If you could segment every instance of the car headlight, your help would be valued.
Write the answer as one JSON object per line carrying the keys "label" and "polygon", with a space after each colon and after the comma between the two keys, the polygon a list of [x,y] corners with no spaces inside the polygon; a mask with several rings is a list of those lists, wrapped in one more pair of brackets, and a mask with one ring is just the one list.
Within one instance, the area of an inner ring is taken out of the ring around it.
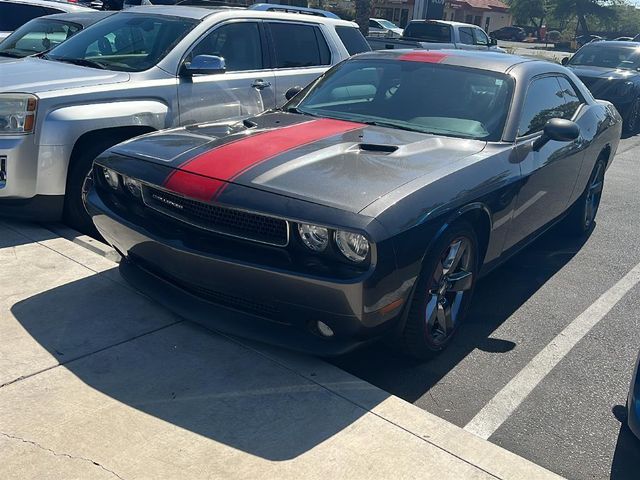
{"label": "car headlight", "polygon": [[341,253],[348,259],[354,262],[359,263],[363,262],[366,259],[370,249],[370,245],[366,237],[360,234],[351,232],[339,230],[335,232],[335,241]]}
{"label": "car headlight", "polygon": [[302,241],[309,249],[317,252],[321,252],[325,250],[329,242],[329,232],[327,228],[311,224],[298,224],[298,232]]}
{"label": "car headlight", "polygon": [[142,186],[139,181],[129,177],[124,176],[124,184],[128,192],[132,195],[137,198],[141,198],[142,194]]}
{"label": "car headlight", "polygon": [[120,181],[117,172],[108,168],[103,168],[102,171],[106,184],[110,186],[113,190],[118,190],[120,185]]}
{"label": "car headlight", "polygon": [[0,94],[0,134],[14,134],[31,133],[35,126],[35,115],[37,107],[37,97],[30,94]]}

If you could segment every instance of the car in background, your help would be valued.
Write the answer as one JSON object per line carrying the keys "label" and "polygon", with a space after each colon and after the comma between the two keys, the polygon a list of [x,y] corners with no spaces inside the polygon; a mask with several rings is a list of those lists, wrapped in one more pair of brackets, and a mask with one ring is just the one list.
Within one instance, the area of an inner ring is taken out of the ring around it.
{"label": "car in background", "polygon": [[567,231],[583,236],[592,230],[601,197],[606,170],[613,159],[620,141],[621,119],[611,103],[595,100],[572,72],[555,63],[502,54],[456,50],[391,51],[367,52],[344,61],[295,96],[281,108],[232,123],[220,122],[155,133],[113,147],[96,159],[85,202],[100,234],[124,256],[120,272],[136,287],[183,316],[219,330],[317,354],[336,355],[380,337],[391,337],[405,354],[425,360],[446,349],[464,321],[477,279],[562,220]]}
{"label": "car in background", "polygon": [[590,43],[584,46],[571,57],[566,57],[562,62],[578,76],[596,98],[607,100],[614,104],[624,119],[624,128],[627,133],[634,134],[640,130],[640,42],[629,42],[600,41]]}
{"label": "car in background", "polygon": [[115,13],[75,35],[45,54],[3,64],[0,84],[0,215],[53,220],[63,218],[77,230],[92,233],[92,225],[81,201],[82,186],[95,157],[110,146],[151,131],[183,125],[255,115],[286,102],[285,94],[291,87],[308,85],[333,65],[370,48],[354,22],[310,15],[231,9],[216,10],[181,6],[142,6]]}
{"label": "car in background", "polygon": [[635,435],[636,437],[640,439],[640,356],[639,356],[634,370],[627,402],[627,408],[628,412],[627,419],[627,424],[630,429]]}
{"label": "car in background", "polygon": [[506,26],[499,29],[490,32],[489,36],[498,40],[522,42],[527,37],[527,33],[524,29],[520,27],[510,26]]}
{"label": "car in background", "polygon": [[89,11],[80,13],[68,13],[49,15],[31,20],[0,42],[0,62],[18,58],[22,58],[42,53],[52,49],[85,28],[112,14],[112,12]]}
{"label": "car in background", "polygon": [[62,1],[46,0],[0,0],[0,40],[4,39],[11,33],[32,19],[48,15],[62,13],[83,12],[90,11],[90,8]]}
{"label": "car in background", "polygon": [[401,37],[403,34],[403,29],[399,27],[390,21],[385,19],[375,18],[370,18],[369,23],[369,36],[397,37]]}
{"label": "car in background", "polygon": [[592,42],[596,42],[605,40],[605,38],[597,35],[588,34],[586,35],[577,36],[575,39],[577,47],[580,48],[585,45]]}

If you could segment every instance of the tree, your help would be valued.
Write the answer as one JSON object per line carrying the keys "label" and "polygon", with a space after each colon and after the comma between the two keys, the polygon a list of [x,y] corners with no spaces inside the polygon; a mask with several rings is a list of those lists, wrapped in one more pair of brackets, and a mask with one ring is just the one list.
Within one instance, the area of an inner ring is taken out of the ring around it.
{"label": "tree", "polygon": [[540,34],[540,30],[550,10],[549,0],[508,0],[510,11],[513,15],[516,21],[516,23],[524,25],[531,24],[535,26],[538,35]]}
{"label": "tree", "polygon": [[618,2],[613,2],[606,0],[553,0],[553,13],[558,18],[566,18],[575,16],[578,22],[577,31],[583,34],[589,34],[588,17],[596,17],[601,20],[614,18],[617,15],[613,5]]}
{"label": "tree", "polygon": [[363,35],[368,35],[369,29],[369,22],[371,11],[371,0],[355,0],[355,21],[358,25]]}

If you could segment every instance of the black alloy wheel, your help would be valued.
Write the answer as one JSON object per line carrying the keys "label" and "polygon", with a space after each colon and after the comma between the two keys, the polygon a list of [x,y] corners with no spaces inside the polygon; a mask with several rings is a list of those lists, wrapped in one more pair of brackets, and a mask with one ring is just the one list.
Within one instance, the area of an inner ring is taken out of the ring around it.
{"label": "black alloy wheel", "polygon": [[604,182],[606,167],[606,161],[600,157],[595,165],[586,187],[583,193],[573,206],[572,210],[565,221],[567,232],[571,235],[582,236],[590,232],[593,228],[600,204],[604,186]]}
{"label": "black alloy wheel", "polygon": [[626,133],[631,134],[636,134],[640,129],[640,95],[634,99],[632,104],[629,109],[626,120],[624,122],[624,128]]}
{"label": "black alloy wheel", "polygon": [[471,225],[466,222],[459,222],[448,229],[431,250],[434,255],[427,259],[415,289],[402,336],[402,349],[405,354],[420,359],[430,359],[448,346],[464,319],[473,293],[478,270],[478,244],[476,235]]}

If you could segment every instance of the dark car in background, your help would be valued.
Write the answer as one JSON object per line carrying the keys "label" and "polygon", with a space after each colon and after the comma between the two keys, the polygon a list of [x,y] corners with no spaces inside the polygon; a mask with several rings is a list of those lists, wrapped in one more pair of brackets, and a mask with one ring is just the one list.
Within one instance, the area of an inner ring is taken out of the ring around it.
{"label": "dark car in background", "polygon": [[490,37],[497,39],[495,40],[512,41],[522,41],[527,38],[527,34],[525,30],[520,27],[510,26],[506,26],[491,32],[490,33]]}
{"label": "dark car in background", "polygon": [[465,318],[476,280],[562,219],[567,230],[582,236],[592,229],[602,193],[605,173],[618,147],[622,120],[611,104],[595,100],[570,71],[556,64],[497,53],[450,50],[390,51],[359,54],[339,64],[279,108],[241,121],[204,124],[150,134],[113,147],[95,160],[92,179],[86,186],[85,204],[100,234],[123,255],[121,272],[133,285],[185,317],[223,331],[317,354],[340,354],[375,338],[392,337],[406,355],[429,358],[447,347]]}
{"label": "dark car in background", "polygon": [[597,35],[589,34],[585,34],[587,35],[581,35],[576,37],[575,39],[577,47],[579,48],[589,43],[603,41],[606,39],[602,37]]}
{"label": "dark car in background", "polygon": [[631,431],[640,439],[640,376],[639,372],[640,368],[640,357],[639,355],[632,378],[627,404],[628,415],[627,416],[627,423]]}
{"label": "dark car in background", "polygon": [[614,104],[624,119],[624,128],[627,133],[637,133],[640,129],[640,42],[599,41],[590,43],[583,47],[570,58],[563,60],[564,64],[575,72],[596,98],[607,100]]}
{"label": "dark car in background", "polygon": [[83,6],[61,1],[49,0],[0,0],[0,40],[4,39],[12,32],[31,20],[42,16],[61,13],[91,11],[88,7]]}
{"label": "dark car in background", "polygon": [[79,13],[68,13],[49,15],[31,20],[0,42],[0,61],[13,58],[21,58],[45,52],[51,49],[70,38],[78,32],[111,14],[111,12],[90,11]]}

